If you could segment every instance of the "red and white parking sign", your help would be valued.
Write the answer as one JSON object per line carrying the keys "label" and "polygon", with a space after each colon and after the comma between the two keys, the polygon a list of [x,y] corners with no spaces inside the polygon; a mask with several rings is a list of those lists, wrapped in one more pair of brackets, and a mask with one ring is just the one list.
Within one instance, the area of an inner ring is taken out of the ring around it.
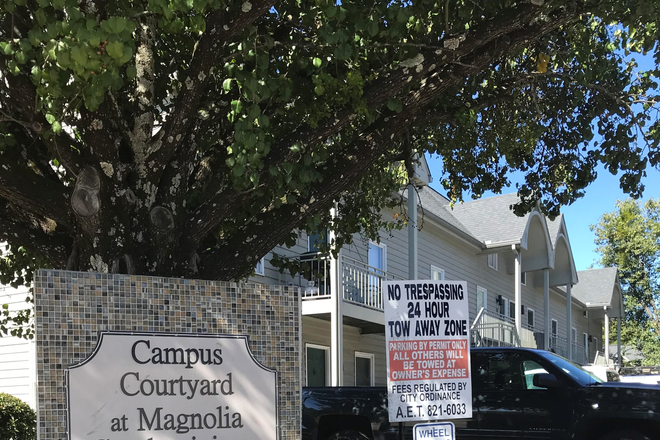
{"label": "red and white parking sign", "polygon": [[472,417],[472,400],[469,352],[468,296],[466,281],[420,280],[416,281],[388,281],[383,284],[386,342],[387,346],[389,422],[424,421]]}

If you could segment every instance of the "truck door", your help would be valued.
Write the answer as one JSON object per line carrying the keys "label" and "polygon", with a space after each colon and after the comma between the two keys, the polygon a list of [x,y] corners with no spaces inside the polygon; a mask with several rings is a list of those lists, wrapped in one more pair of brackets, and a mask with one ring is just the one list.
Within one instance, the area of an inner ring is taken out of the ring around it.
{"label": "truck door", "polygon": [[525,438],[524,405],[520,400],[520,394],[524,390],[519,355],[513,351],[500,351],[472,350],[471,355],[472,362],[473,400],[476,406],[472,408],[478,420],[478,436],[482,439],[518,439]]}
{"label": "truck door", "polygon": [[557,440],[566,438],[571,418],[571,404],[568,387],[545,388],[533,386],[534,374],[555,373],[556,368],[534,357],[532,353],[512,350],[486,351],[473,350],[472,355],[473,394],[477,409],[479,439],[505,439],[509,438],[528,439],[550,439]]}
{"label": "truck door", "polygon": [[561,381],[561,377],[554,371],[554,366],[548,365],[547,369],[536,360],[529,358],[525,352],[521,357],[521,365],[525,380],[524,384],[525,390],[519,394],[524,408],[524,428],[526,432],[526,438],[533,439],[567,439],[572,413],[572,401],[569,388],[560,382],[558,387],[548,388],[540,387],[533,385],[533,375],[541,373],[552,373]]}

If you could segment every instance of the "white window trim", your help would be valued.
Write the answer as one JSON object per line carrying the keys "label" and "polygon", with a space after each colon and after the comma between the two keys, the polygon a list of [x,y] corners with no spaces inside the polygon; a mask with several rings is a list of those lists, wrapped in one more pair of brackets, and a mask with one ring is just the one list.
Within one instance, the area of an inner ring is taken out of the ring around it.
{"label": "white window trim", "polygon": [[504,313],[502,314],[504,317],[508,317],[510,318],[509,314],[510,312],[510,308],[509,303],[510,305],[510,301],[508,298],[502,297],[503,306],[501,303],[500,306],[500,311],[503,308]]}
{"label": "white window trim", "polygon": [[588,334],[583,332],[583,338],[584,350],[585,358],[588,362],[588,349],[589,343],[588,338]]}
{"label": "white window trim", "polygon": [[[494,254],[488,254],[487,259],[487,266],[496,271],[498,270],[498,254],[496,253]],[[491,255],[493,258],[493,263],[491,266],[491,259],[490,261]]]}
{"label": "white window trim", "polygon": [[[559,330],[558,321],[555,319],[551,319],[551,323],[550,328],[551,335],[557,337],[558,335],[558,328]],[[555,327],[556,333],[552,333],[552,325],[553,321],[555,323]]]}
{"label": "white window trim", "polygon": [[[483,303],[483,307],[486,311],[488,310],[487,305],[488,294],[487,293],[487,289],[478,285],[477,286],[477,297],[479,297],[479,295],[482,295]],[[478,314],[479,310],[478,308],[477,312]],[[478,305],[478,301],[477,299],[477,303]]]}
{"label": "white window trim", "polygon": [[446,279],[445,278],[445,270],[433,265],[431,265],[431,279],[433,279],[433,274],[434,272],[438,272],[441,274],[439,279],[442,280]]}
{"label": "white window trim", "polygon": [[[258,263],[255,267],[255,275],[265,276],[265,257],[263,257],[260,259],[260,263]],[[261,271],[258,270],[259,264],[261,267]]]}
{"label": "white window trim", "polygon": [[373,353],[359,352],[355,350],[354,365],[354,385],[357,386],[357,358],[365,358],[370,360],[370,382],[369,386],[375,386],[375,357]]}
{"label": "white window trim", "polygon": [[307,387],[308,385],[307,364],[308,360],[307,355],[307,349],[310,348],[324,350],[326,354],[325,358],[326,360],[326,381],[325,385],[330,386],[331,375],[330,372],[330,347],[311,343],[305,343],[305,382]]}
{"label": "white window trim", "polygon": [[571,330],[571,340],[572,344],[577,345],[577,329],[574,327],[572,327]]}
{"label": "white window trim", "polygon": [[[383,250],[383,268],[381,269],[383,272],[387,272],[387,248],[386,244],[382,243],[378,243],[374,241],[370,241],[369,244],[372,245],[379,247]],[[368,249],[367,248],[367,252],[368,254]],[[367,261],[368,259],[368,255],[367,256]]]}
{"label": "white window trim", "polygon": [[510,315],[511,313],[511,309],[513,306],[513,312],[514,310],[513,316],[509,316],[510,318],[515,319],[515,314],[516,308],[515,310],[516,304],[514,300],[509,300],[509,306],[508,304],[509,309],[508,311]]}
{"label": "white window trim", "polygon": [[527,286],[526,285],[526,272],[521,272],[521,285]]}
{"label": "white window trim", "polygon": [[[527,324],[533,329],[535,325],[535,310],[528,307],[527,308]],[[531,324],[530,325],[529,319],[529,315],[530,311],[532,313],[533,319]]]}

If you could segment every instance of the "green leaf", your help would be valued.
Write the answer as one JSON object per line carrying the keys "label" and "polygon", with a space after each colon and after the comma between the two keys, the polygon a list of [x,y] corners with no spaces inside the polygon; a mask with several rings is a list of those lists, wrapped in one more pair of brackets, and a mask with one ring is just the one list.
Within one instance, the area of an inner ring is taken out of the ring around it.
{"label": "green leaf", "polygon": [[57,53],[57,63],[63,68],[69,68],[71,63],[71,57],[69,52],[65,50],[63,50]]}
{"label": "green leaf", "polygon": [[61,132],[61,127],[62,129],[60,122],[56,121],[52,123],[52,129],[54,133],[58,133]]}
{"label": "green leaf", "polygon": [[115,42],[111,42],[106,45],[106,51],[108,55],[117,60],[121,59],[123,55],[124,51],[124,44],[119,41],[113,41]]}
{"label": "green leaf", "polygon": [[126,69],[126,73],[128,78],[131,80],[132,80],[136,77],[137,73],[137,70],[135,66],[133,65],[129,65]]}
{"label": "green leaf", "polygon": [[313,63],[314,67],[318,68],[321,67],[322,63],[322,60],[320,58],[316,57],[313,59]]}
{"label": "green leaf", "polygon": [[325,11],[324,11],[327,18],[333,18],[337,15],[338,9],[334,4],[332,4],[326,8]]}
{"label": "green leaf", "polygon": [[229,92],[231,89],[232,82],[232,78],[228,78],[224,80],[222,86],[225,92]]}
{"label": "green leaf", "polygon": [[391,99],[387,101],[387,106],[389,110],[393,111],[398,113],[402,111],[402,101],[399,99]]}
{"label": "green leaf", "polygon": [[231,107],[232,109],[236,114],[241,113],[242,109],[242,102],[239,100],[233,100],[231,103]]}
{"label": "green leaf", "polygon": [[2,42],[1,44],[0,42],[0,47],[5,55],[13,55],[14,53],[14,49],[12,44],[10,43]]}
{"label": "green leaf", "polygon": [[80,66],[84,68],[87,64],[87,57],[83,50],[79,47],[76,46],[71,49],[71,57],[75,63],[79,64]]}
{"label": "green leaf", "polygon": [[95,48],[99,46],[101,41],[101,37],[99,32],[91,32],[89,38],[89,44],[93,47]]}
{"label": "green leaf", "polygon": [[46,114],[45,118],[49,124],[53,124],[56,120],[55,116],[51,114]]}
{"label": "green leaf", "polygon": [[373,37],[377,35],[379,31],[379,27],[377,22],[374,20],[370,20],[367,28],[370,36]]}
{"label": "green leaf", "polygon": [[130,61],[133,55],[133,49],[129,46],[124,44],[123,48],[123,52],[121,57],[119,60],[119,64],[122,65]]}

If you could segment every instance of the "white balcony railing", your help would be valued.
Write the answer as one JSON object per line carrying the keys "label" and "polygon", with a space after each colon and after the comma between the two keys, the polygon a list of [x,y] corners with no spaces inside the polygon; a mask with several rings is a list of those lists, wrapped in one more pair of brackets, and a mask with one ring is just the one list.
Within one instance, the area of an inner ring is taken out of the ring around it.
{"label": "white balcony railing", "polygon": [[383,310],[382,283],[387,280],[400,280],[404,279],[367,264],[348,257],[342,257],[341,277],[342,281],[341,290],[342,298],[346,301],[377,310]]}
{"label": "white balcony railing", "polygon": [[[342,257],[342,263],[340,271],[341,281],[338,291],[342,298],[346,301],[362,306],[383,311],[382,284],[384,280],[402,280],[402,278],[349,257]],[[305,287],[303,295],[303,300],[309,300],[329,298],[331,294],[331,288],[332,282],[330,274],[330,261],[324,257],[317,254],[311,254],[301,257],[302,261],[308,262],[310,266],[310,272],[306,274]]]}
{"label": "white balcony railing", "polygon": [[572,343],[572,360],[580,365],[587,365],[588,363],[586,351],[584,346],[576,343]]}
{"label": "white balcony railing", "polygon": [[549,350],[564,357],[568,357],[567,348],[567,339],[563,337],[557,335],[551,334],[549,340]]}
{"label": "white balcony railing", "polygon": [[531,348],[542,348],[543,344],[543,337],[544,333],[535,329],[534,327],[527,324],[522,324],[520,338],[522,347]]}
{"label": "white balcony railing", "polygon": [[482,308],[478,313],[471,327],[472,342],[472,346],[520,346],[521,342],[519,336],[516,331],[514,319],[495,313],[489,312]]}

